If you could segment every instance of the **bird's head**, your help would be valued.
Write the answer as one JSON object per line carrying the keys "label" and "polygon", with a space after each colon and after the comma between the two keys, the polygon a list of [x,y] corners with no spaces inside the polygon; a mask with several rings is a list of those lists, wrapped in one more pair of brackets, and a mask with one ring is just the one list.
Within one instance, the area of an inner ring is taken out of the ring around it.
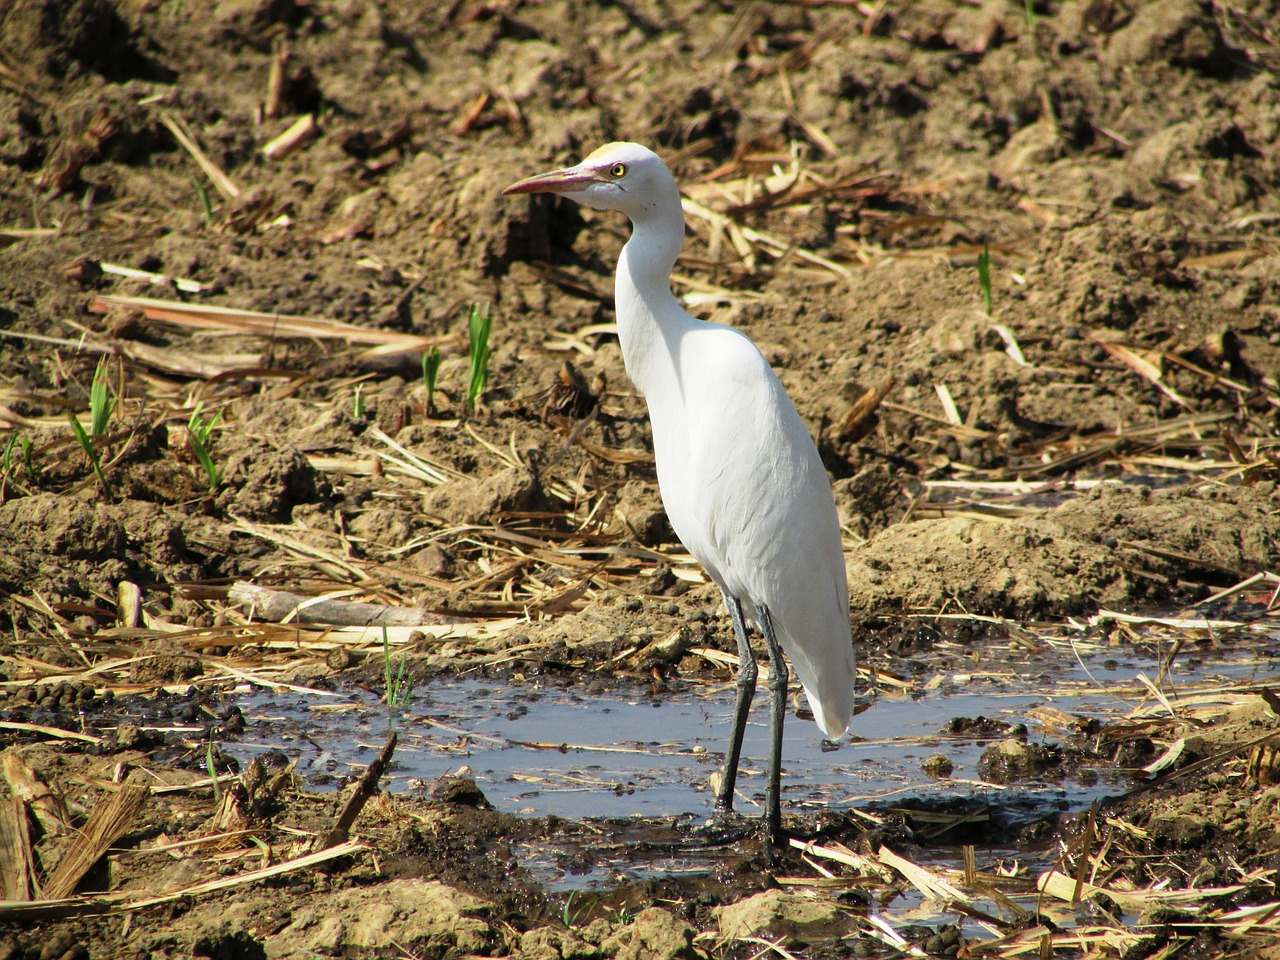
{"label": "bird's head", "polygon": [[658,155],[644,146],[629,142],[614,142],[599,148],[577,165],[537,175],[514,184],[503,191],[505,195],[555,193],[596,209],[622,211],[634,221],[656,211],[673,209],[680,212],[679,191],[672,174]]}

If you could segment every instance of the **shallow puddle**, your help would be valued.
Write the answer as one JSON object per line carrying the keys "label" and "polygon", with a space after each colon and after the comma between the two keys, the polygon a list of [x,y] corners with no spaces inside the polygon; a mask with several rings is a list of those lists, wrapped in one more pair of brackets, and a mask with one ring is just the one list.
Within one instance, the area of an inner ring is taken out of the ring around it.
{"label": "shallow puddle", "polygon": [[[466,766],[492,804],[502,811],[533,816],[552,814],[566,818],[699,815],[711,813],[710,775],[718,769],[733,702],[731,685],[666,690],[659,694],[610,690],[584,694],[579,687],[532,683],[507,686],[472,680],[437,681],[417,690],[408,709],[389,712],[371,692],[352,692],[325,704],[305,696],[258,693],[239,700],[251,731],[224,749],[244,760],[265,749],[281,749],[298,762],[297,771],[318,789],[337,788],[340,778],[364,768],[391,726],[401,734],[388,789],[405,791]],[[785,750],[784,800],[789,809],[839,808],[917,791],[926,793],[969,792],[979,788],[975,766],[988,739],[955,738],[940,732],[954,716],[981,716],[1021,723],[1028,708],[1045,703],[1093,715],[1116,711],[1114,697],[1049,697],[1031,692],[1001,693],[959,690],[929,692],[917,698],[883,695],[855,721],[850,735],[837,744],[822,740],[815,724],[789,717]],[[747,733],[739,785],[739,809],[749,812],[763,787],[768,714],[764,696],[757,696]],[[933,781],[921,771],[921,760],[941,751],[953,762],[952,780]],[[1021,789],[1044,790],[1088,802],[1094,792],[1033,785]]]}
{"label": "shallow puddle", "polygon": [[[634,835],[611,825],[590,850],[528,848],[519,859],[549,889],[586,888],[713,869],[716,851],[700,855],[654,828],[651,817],[698,824],[709,819],[714,804],[709,779],[718,768],[734,697],[731,683],[676,682],[660,692],[590,683],[501,682],[454,678],[416,687],[408,706],[389,710],[371,691],[353,690],[334,696],[247,691],[237,700],[250,726],[242,738],[221,746],[243,763],[269,750],[281,750],[297,763],[297,773],[317,791],[332,790],[368,765],[392,727],[400,734],[392,771],[383,783],[392,793],[422,791],[437,777],[462,771],[472,776],[493,806],[502,812],[573,820],[638,818]],[[1154,627],[1122,647],[1097,641],[1037,637],[1034,650],[1004,641],[936,648],[929,656],[896,665],[905,684],[876,691],[841,743],[825,743],[812,722],[789,717],[784,759],[784,811],[887,809],[904,800],[983,800],[1004,829],[1022,820],[1084,809],[1096,798],[1124,793],[1146,776],[1104,761],[1006,787],[981,781],[977,760],[995,737],[954,736],[944,732],[954,717],[979,717],[1028,726],[1031,741],[1061,741],[1063,733],[1042,728],[1036,710],[1047,707],[1104,722],[1165,709],[1143,678],[1157,686],[1167,700],[1214,696],[1268,676],[1277,638],[1240,630],[1232,642]],[[744,749],[738,810],[758,813],[768,733],[766,698],[757,695]],[[921,769],[924,758],[941,753],[953,764],[950,778],[932,779]],[[943,847],[936,865],[949,865],[954,852]]]}

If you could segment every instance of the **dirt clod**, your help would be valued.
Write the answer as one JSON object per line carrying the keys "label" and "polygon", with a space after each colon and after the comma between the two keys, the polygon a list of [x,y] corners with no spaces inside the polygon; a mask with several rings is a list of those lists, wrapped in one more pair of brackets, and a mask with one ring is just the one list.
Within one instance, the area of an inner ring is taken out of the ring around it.
{"label": "dirt clod", "polygon": [[606,955],[622,960],[690,960],[698,955],[693,946],[693,938],[697,930],[662,907],[653,906],[641,911],[630,923],[616,931],[602,943],[601,948]]}
{"label": "dirt clod", "polygon": [[819,902],[807,897],[778,890],[767,890],[714,911],[722,937],[736,939],[765,935],[798,939],[804,941],[836,934],[842,923],[842,913],[834,903]]}
{"label": "dirt clod", "polygon": [[992,783],[1007,784],[1034,778],[1050,770],[1061,760],[1060,751],[1044,745],[1028,743],[1013,739],[1005,739],[987,748],[979,759],[978,770],[983,779]]}
{"label": "dirt clod", "polygon": [[954,767],[950,758],[945,754],[932,754],[921,762],[921,769],[929,776],[936,779],[948,777],[952,774]]}
{"label": "dirt clod", "polygon": [[432,782],[428,791],[433,800],[483,809],[492,809],[491,805],[485,797],[473,778],[460,776],[446,776]]}
{"label": "dirt clod", "polygon": [[263,944],[268,956],[289,960],[337,951],[368,951],[393,942],[419,953],[479,954],[490,949],[497,932],[485,921],[492,907],[484,901],[440,883],[411,880],[394,880],[370,890],[352,889],[313,897],[310,906],[294,911],[287,924],[265,939]]}

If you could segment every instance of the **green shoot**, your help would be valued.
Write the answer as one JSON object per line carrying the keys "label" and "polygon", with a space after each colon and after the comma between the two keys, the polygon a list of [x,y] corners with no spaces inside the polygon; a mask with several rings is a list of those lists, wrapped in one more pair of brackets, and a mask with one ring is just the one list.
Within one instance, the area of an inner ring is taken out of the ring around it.
{"label": "green shoot", "polygon": [[23,450],[23,458],[25,471],[29,481],[33,484],[39,483],[40,471],[35,466],[33,457],[34,445],[30,439],[25,436],[21,437],[21,443]]}
{"label": "green shoot", "polygon": [[215,489],[222,483],[222,470],[214,462],[208,448],[208,440],[213,429],[220,420],[221,411],[217,412],[206,422],[201,415],[202,400],[193,409],[187,425],[192,453],[204,471],[209,483],[210,489]]}
{"label": "green shoot", "polygon": [[384,701],[390,706],[393,702],[392,686],[393,682],[390,648],[388,632],[385,624],[382,628],[383,649],[384,657]]}
{"label": "green shoot", "polygon": [[608,908],[607,915],[611,925],[618,926],[623,926],[629,924],[634,920],[636,915],[633,911],[624,907]]}
{"label": "green shoot", "polygon": [[13,459],[14,450],[18,443],[19,437],[18,431],[14,431],[10,436],[5,446],[0,465],[0,502],[4,499],[7,486],[11,479],[11,474],[16,465]]}
{"label": "green shoot", "polygon": [[363,384],[357,384],[355,387],[353,403],[353,416],[358,420],[363,420],[365,417],[365,406],[362,391]]}
{"label": "green shoot", "polygon": [[470,376],[466,397],[465,410],[474,411],[476,402],[483,393],[488,380],[488,363],[490,356],[489,339],[492,319],[488,303],[484,305],[472,304],[469,314],[469,340]]}
{"label": "green shoot", "polygon": [[978,277],[986,315],[990,317],[992,308],[992,292],[990,274],[990,261],[988,243],[984,240],[982,252],[979,256],[977,261]]}
{"label": "green shoot", "polygon": [[407,671],[407,658],[402,655],[400,659],[398,672],[395,679],[392,699],[392,703],[407,706],[412,697],[415,680]]}
{"label": "green shoot", "polygon": [[382,628],[383,640],[385,692],[384,701],[390,706],[406,706],[411,698],[415,681],[407,672],[407,658],[401,655],[398,671],[393,670],[387,629],[385,624]]}
{"label": "green shoot", "polygon": [[426,412],[429,417],[433,411],[434,403],[433,399],[440,365],[440,352],[437,347],[433,347],[430,353],[423,353],[421,358],[422,378],[426,393]]}
{"label": "green shoot", "polygon": [[116,407],[117,399],[110,394],[109,373],[109,360],[104,357],[99,362],[96,368],[90,391],[90,417],[91,421],[90,432],[92,436],[100,436],[104,434],[111,416]]}
{"label": "green shoot", "polygon": [[207,190],[201,181],[196,178],[192,178],[193,183],[201,209],[201,214],[203,222],[208,225],[212,222],[213,216],[213,207]]}
{"label": "green shoot", "polygon": [[215,760],[215,751],[212,730],[206,744],[206,768],[212,781],[213,793],[213,798],[215,805],[220,804],[221,800],[221,791],[216,769]]}
{"label": "green shoot", "polygon": [[1036,13],[1034,7],[1034,0],[1024,0],[1024,8],[1026,23],[1029,29],[1034,30],[1036,23]]}
{"label": "green shoot", "polygon": [[108,499],[114,500],[113,494],[102,469],[99,457],[91,439],[74,413],[69,412],[68,417],[73,431],[78,441],[88,456],[93,470]]}
{"label": "green shoot", "polygon": [[578,892],[571,890],[563,906],[561,919],[564,927],[570,929],[579,925],[589,918],[590,913],[599,901],[596,897],[589,899],[584,903],[580,902],[575,909],[574,904],[574,899]]}
{"label": "green shoot", "polygon": [[18,445],[19,437],[19,431],[14,431],[10,436],[5,446],[2,458],[0,462],[0,474],[7,477],[11,470],[13,463],[12,459],[14,448]]}

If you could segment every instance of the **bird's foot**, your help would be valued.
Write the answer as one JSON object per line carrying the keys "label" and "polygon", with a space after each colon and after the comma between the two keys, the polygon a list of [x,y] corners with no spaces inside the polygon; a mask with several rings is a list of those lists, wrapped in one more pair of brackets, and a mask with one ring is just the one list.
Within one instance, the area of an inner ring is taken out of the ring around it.
{"label": "bird's foot", "polygon": [[779,851],[785,851],[789,846],[790,836],[782,827],[780,820],[774,821],[768,817],[759,818],[736,813],[722,808],[717,810],[712,820],[695,830],[694,835],[710,846],[721,846],[736,845],[748,839],[759,839],[766,860],[771,867],[779,863]]}
{"label": "bird's foot", "polygon": [[767,817],[762,823],[762,832],[765,851],[771,863],[776,864],[778,854],[788,849],[790,845],[790,835],[783,828],[780,821],[772,822]]}
{"label": "bird's foot", "polygon": [[735,845],[757,833],[758,825],[754,819],[728,811],[718,810],[712,819],[694,831],[694,837],[709,846],[726,846]]}

